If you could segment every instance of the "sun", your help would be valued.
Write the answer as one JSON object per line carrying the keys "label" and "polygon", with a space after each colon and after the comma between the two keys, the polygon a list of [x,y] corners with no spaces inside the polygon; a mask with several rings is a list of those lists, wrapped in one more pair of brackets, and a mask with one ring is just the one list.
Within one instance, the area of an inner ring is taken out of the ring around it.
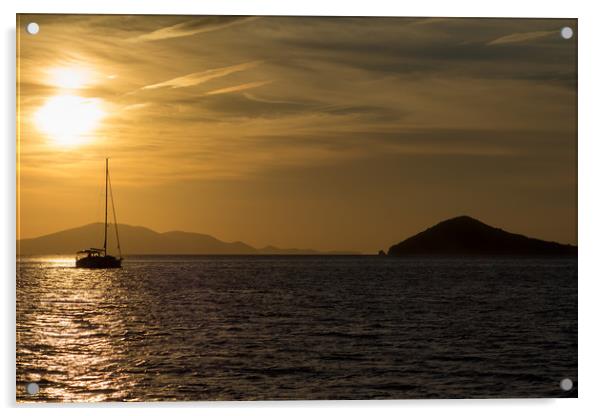
{"label": "sun", "polygon": [[92,134],[98,127],[105,114],[101,100],[97,98],[88,98],[75,95],[57,95],[47,99],[45,103],[39,109],[34,116],[35,125],[41,132],[49,137],[56,145],[65,146],[72,146],[84,144],[92,138]]}
{"label": "sun", "polygon": [[78,90],[86,89],[98,81],[97,73],[91,67],[84,65],[80,65],[76,63],[46,69],[46,83],[50,86],[54,87],[56,95],[49,97],[37,111],[34,115],[34,121],[38,130],[45,135],[58,146],[69,147],[84,144],[93,138],[94,131],[99,127],[100,123],[105,116],[102,99],[96,98],[89,98],[79,95]]}

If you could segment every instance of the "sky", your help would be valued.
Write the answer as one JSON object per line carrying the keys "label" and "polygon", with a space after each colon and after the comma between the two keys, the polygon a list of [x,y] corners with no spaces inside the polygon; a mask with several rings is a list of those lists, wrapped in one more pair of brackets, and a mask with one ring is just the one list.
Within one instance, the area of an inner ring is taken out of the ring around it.
{"label": "sky", "polygon": [[[194,16],[20,15],[18,21],[18,237],[29,238],[103,220],[104,158],[110,157],[111,178],[118,222],[148,227],[159,232],[178,230],[206,233],[225,241],[244,241],[250,245],[377,252],[447,218],[467,214],[493,226],[538,238],[573,244],[577,243],[577,91],[576,38],[562,39],[560,29],[569,25],[577,35],[576,20],[537,19],[380,18]],[[25,24],[36,21],[41,29],[35,36],[25,33]]]}

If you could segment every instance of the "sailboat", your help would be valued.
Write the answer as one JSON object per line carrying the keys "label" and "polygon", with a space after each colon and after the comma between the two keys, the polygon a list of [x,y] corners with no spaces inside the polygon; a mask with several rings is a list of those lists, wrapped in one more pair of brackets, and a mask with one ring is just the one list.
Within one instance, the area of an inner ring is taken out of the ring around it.
{"label": "sailboat", "polygon": [[[90,248],[76,252],[76,267],[81,268],[93,268],[97,269],[116,268],[120,268],[122,260],[115,209],[109,175],[108,158],[105,161],[105,206],[104,229],[104,241],[103,248]],[[117,249],[119,254],[118,258],[108,254],[107,232],[108,228],[108,202],[109,192],[111,199],[117,243]]]}

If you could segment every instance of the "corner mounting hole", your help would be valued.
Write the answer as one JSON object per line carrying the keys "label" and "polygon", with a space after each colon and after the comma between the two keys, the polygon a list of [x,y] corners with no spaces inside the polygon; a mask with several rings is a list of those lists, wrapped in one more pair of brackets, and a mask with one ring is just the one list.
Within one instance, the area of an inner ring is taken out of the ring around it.
{"label": "corner mounting hole", "polygon": [[28,383],[26,387],[27,393],[30,395],[34,395],[38,394],[40,389],[38,384],[34,382],[30,383]]}
{"label": "corner mounting hole", "polygon": [[560,32],[562,38],[567,40],[572,38],[573,36],[573,32],[572,28],[567,26],[568,27],[563,27]]}
{"label": "corner mounting hole", "polygon": [[31,22],[26,25],[26,29],[27,33],[31,35],[35,35],[39,32],[40,28],[38,24],[35,22]]}
{"label": "corner mounting hole", "polygon": [[561,380],[560,384],[560,388],[564,391],[568,391],[572,390],[573,386],[573,383],[571,379],[569,378],[565,378]]}

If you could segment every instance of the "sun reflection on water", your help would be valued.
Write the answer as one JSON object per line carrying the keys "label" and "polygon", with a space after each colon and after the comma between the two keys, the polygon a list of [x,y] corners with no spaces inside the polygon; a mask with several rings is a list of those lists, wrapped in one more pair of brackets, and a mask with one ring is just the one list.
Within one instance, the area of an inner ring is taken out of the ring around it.
{"label": "sun reflection on water", "polygon": [[[40,384],[40,393],[32,400],[89,401],[120,400],[125,399],[123,386],[129,384],[128,377],[119,372],[119,363],[127,359],[127,351],[123,342],[125,328],[115,296],[121,296],[112,283],[119,270],[87,270],[74,268],[74,258],[64,257],[20,258],[19,267],[18,286],[27,286],[27,291],[33,295],[26,299],[18,298],[17,303],[18,382],[21,391],[25,391],[27,383],[34,382]],[[29,400],[28,396],[21,396],[19,400]],[[24,280],[23,275],[31,276]]]}

